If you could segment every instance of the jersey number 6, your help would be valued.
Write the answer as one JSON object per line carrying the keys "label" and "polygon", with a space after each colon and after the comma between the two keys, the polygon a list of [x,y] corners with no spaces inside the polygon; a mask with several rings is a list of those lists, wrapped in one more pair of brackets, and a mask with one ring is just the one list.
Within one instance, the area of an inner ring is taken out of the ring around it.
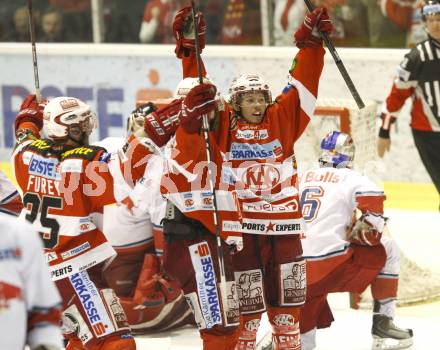
{"label": "jersey number 6", "polygon": [[43,242],[44,248],[49,249],[53,249],[58,243],[59,228],[59,224],[56,219],[47,217],[48,212],[49,208],[60,209],[62,208],[62,199],[58,197],[44,196],[43,195],[41,200],[39,194],[29,192],[24,195],[23,199],[23,203],[26,208],[30,205],[31,206],[30,211],[25,217],[29,222],[33,223],[37,218],[39,212],[41,212],[40,219],[41,226],[50,229],[50,233],[44,232],[40,232]]}
{"label": "jersey number 6", "polygon": [[301,194],[300,204],[302,209],[302,214],[305,221],[311,221],[317,217],[321,204],[320,198],[324,195],[324,191],[322,187],[317,186],[315,187],[308,187],[304,188]]}

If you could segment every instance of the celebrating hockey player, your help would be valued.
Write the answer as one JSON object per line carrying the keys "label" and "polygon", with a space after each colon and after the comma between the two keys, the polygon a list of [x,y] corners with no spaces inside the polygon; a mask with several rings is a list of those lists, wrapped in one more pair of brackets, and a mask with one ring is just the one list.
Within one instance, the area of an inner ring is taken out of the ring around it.
{"label": "celebrating hockey player", "polygon": [[0,213],[0,322],[2,335],[0,342],[0,349],[23,349],[27,344],[31,350],[59,350],[63,348],[60,326],[61,316],[61,298],[54,284],[51,280],[47,265],[44,259],[42,244],[37,233],[29,224],[4,213]]}
{"label": "celebrating hockey player", "polygon": [[[332,131],[321,142],[322,153],[319,159],[320,168],[308,171],[299,176],[299,183],[303,216],[307,224],[306,237],[302,240],[304,256],[307,260],[307,300],[301,311],[301,328],[302,350],[312,350],[315,346],[316,329],[329,327],[333,319],[327,299],[328,293],[349,291],[360,294],[370,284],[374,303],[372,332],[373,340],[373,349],[403,349],[412,345],[412,330],[397,328],[393,322],[395,311],[399,270],[399,253],[395,242],[387,237],[382,237],[385,221],[383,214],[384,193],[366,177],[351,169],[355,151],[353,141],[349,135],[338,131]],[[363,214],[352,223],[353,212],[357,209]]]}
{"label": "celebrating hockey player", "polygon": [[[176,133],[176,153],[173,159],[184,171],[175,172],[171,170],[163,184],[168,198],[167,216],[164,222],[165,247],[164,266],[167,272],[178,278],[193,309],[205,349],[254,349],[261,314],[267,309],[273,332],[275,349],[300,349],[299,322],[299,308],[305,300],[305,268],[299,235],[304,232],[295,184],[296,172],[293,145],[303,132],[313,113],[324,54],[321,38],[311,33],[315,28],[330,34],[332,27],[325,9],[319,8],[306,16],[304,23],[294,36],[300,49],[291,66],[289,82],[282,94],[273,102],[269,88],[258,74],[245,74],[235,79],[230,88],[231,104],[215,102],[215,87],[206,82],[195,87],[192,91],[199,90],[212,99],[203,105],[189,93],[184,99],[182,115],[190,115],[196,111],[209,114],[212,129],[210,133],[211,155],[217,169],[215,185],[223,261],[218,261],[213,212],[212,194],[207,184],[205,140],[200,134],[201,118],[194,118],[192,123],[181,124]],[[176,16],[173,26],[176,39],[176,55],[183,60],[184,77],[197,77],[194,34],[187,32],[190,8],[184,8]],[[203,49],[205,26],[200,13],[196,20],[200,45]],[[216,288],[222,262],[225,266],[227,290]],[[236,298],[239,297],[242,326],[238,328]],[[297,277],[302,283],[295,284]]]}
{"label": "celebrating hockey player", "polygon": [[[108,168],[108,155],[104,148],[88,145],[88,138],[96,124],[96,117],[88,105],[78,99],[69,97],[58,97],[53,99],[44,106],[36,101],[35,95],[30,95],[23,102],[15,121],[17,144],[12,157],[12,161],[17,181],[23,193],[24,215],[41,234],[52,277],[56,284],[63,300],[63,331],[65,338],[69,340],[67,350],[97,349],[108,350],[131,350],[136,348],[123,310],[113,290],[106,287],[102,279],[101,272],[109,258],[114,256],[115,252],[104,236],[99,227],[100,223],[99,216],[104,205],[115,202],[113,180]],[[49,139],[40,139],[40,133],[44,123]]]}
{"label": "celebrating hockey player", "polygon": [[407,98],[411,97],[412,101],[411,118],[411,127],[415,144],[421,159],[437,190],[440,194],[440,156],[438,150],[440,146],[440,95],[439,91],[440,73],[440,0],[427,0],[421,9],[422,13],[422,18],[425,24],[428,35],[428,39],[418,44],[407,54],[397,70],[397,76],[394,81],[391,91],[386,100],[383,113],[381,114],[382,124],[379,132],[378,147],[378,152],[381,157],[389,150],[391,145],[390,132],[391,126],[395,121],[398,113],[404,104]]}
{"label": "celebrating hockey player", "polygon": [[4,173],[0,170],[0,212],[12,215],[18,216],[22,210],[23,206],[21,198],[17,190],[11,182]]}

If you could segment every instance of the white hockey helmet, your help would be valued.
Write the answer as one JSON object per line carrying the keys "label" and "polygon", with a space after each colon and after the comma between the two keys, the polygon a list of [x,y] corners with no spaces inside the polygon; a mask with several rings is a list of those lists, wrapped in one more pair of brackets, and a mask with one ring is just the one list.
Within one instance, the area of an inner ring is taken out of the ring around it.
{"label": "white hockey helmet", "polygon": [[321,147],[322,151],[319,160],[321,167],[329,167],[340,168],[351,167],[354,158],[355,152],[355,147],[352,139],[350,135],[337,131],[332,131],[325,136],[321,142]]}
{"label": "white hockey helmet", "polygon": [[267,105],[272,102],[272,96],[268,85],[265,81],[260,75],[256,74],[243,74],[233,80],[230,86],[229,91],[230,102],[235,111],[240,111],[240,99],[243,94],[250,92],[260,91],[264,93]]}
{"label": "white hockey helmet", "polygon": [[[175,98],[182,98],[186,97],[186,96],[191,89],[198,85],[199,85],[199,79],[197,78],[191,77],[187,77],[180,81],[176,88],[174,95]],[[204,83],[208,83],[213,84],[212,81],[205,77],[204,76],[203,81]]]}
{"label": "white hockey helmet", "polygon": [[97,119],[95,114],[91,110],[89,105],[78,99],[73,97],[55,97],[45,107],[43,112],[44,124],[47,134],[50,139],[61,141],[69,139],[69,128],[74,127],[79,127],[85,134],[90,135],[93,129],[97,127]]}
{"label": "white hockey helmet", "polygon": [[[196,86],[199,85],[199,79],[197,78],[191,77],[187,77],[180,81],[176,88],[174,95],[174,98],[185,98],[189,91]],[[218,111],[219,110],[224,110],[224,100],[222,96],[218,90],[217,91],[215,99]],[[210,84],[215,85],[213,81],[207,77],[203,77],[203,83],[207,83]]]}

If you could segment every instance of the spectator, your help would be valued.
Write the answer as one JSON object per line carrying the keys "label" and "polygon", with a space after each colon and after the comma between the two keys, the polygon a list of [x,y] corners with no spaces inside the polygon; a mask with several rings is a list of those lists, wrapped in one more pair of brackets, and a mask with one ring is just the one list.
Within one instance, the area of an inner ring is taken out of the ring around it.
{"label": "spectator", "polygon": [[[9,36],[9,41],[20,42],[29,42],[30,38],[29,37],[29,24],[28,9],[24,6],[16,9],[14,15],[13,19],[14,23],[13,29]],[[37,16],[34,17],[37,18]]]}
{"label": "spectator", "polygon": [[[402,1],[388,0],[382,0],[383,7],[380,0],[313,0],[313,3],[318,6],[325,6],[328,8],[330,17],[335,28],[332,37],[335,45],[340,46],[375,47],[404,47],[406,42],[406,34],[409,26],[410,14],[407,10],[407,3],[414,0],[407,0],[404,7]],[[274,31],[275,41],[277,45],[287,45],[288,37],[292,33],[299,24],[297,19],[304,15],[305,8],[302,4],[302,1],[290,0],[277,0],[274,15]],[[395,15],[394,8],[399,8],[400,17]],[[392,20],[386,16],[389,12],[393,12]]]}
{"label": "spectator", "polygon": [[107,1],[107,5],[105,11],[105,42],[130,43],[135,43],[139,42],[139,31],[142,21],[142,12],[145,4],[145,0],[132,0],[128,1]]}
{"label": "spectator", "polygon": [[427,39],[427,36],[424,24],[421,17],[421,8],[423,5],[424,0],[382,0],[381,7],[382,13],[403,30],[407,33],[406,46],[412,48],[418,43]]}
{"label": "spectator", "polygon": [[145,6],[144,15],[139,34],[139,39],[141,43],[172,43],[174,41],[171,29],[174,16],[177,12],[177,10],[181,8],[182,2],[181,0],[149,0]]}
{"label": "spectator", "polygon": [[293,34],[296,30],[301,24],[303,20],[306,9],[304,1],[286,0],[275,0],[274,19],[274,38],[276,46],[290,46],[292,43]]}
{"label": "spectator", "polygon": [[222,22],[223,14],[225,10],[225,2],[222,0],[201,0],[199,10],[203,13],[207,23],[210,23],[206,30],[206,42],[212,44],[216,44],[220,33],[222,28]]}
{"label": "spectator", "polygon": [[227,6],[223,19],[223,25],[219,41],[220,44],[233,45],[237,44],[248,45],[261,45],[262,41],[261,31],[260,0],[229,0]]}
{"label": "spectator", "polygon": [[42,16],[41,22],[42,34],[40,39],[39,37],[39,41],[46,42],[65,42],[67,37],[64,30],[63,23],[63,16],[61,12],[57,8],[53,7],[48,7]]}
{"label": "spectator", "polygon": [[71,41],[80,42],[91,42],[93,36],[91,14],[91,0],[49,0],[49,4],[57,8],[63,15],[63,24],[66,31],[68,31],[69,37]]}

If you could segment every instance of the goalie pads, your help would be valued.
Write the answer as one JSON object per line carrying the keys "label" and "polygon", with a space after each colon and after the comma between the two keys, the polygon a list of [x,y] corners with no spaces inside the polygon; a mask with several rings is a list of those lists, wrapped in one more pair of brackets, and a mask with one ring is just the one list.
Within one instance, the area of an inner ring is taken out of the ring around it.
{"label": "goalie pads", "polygon": [[146,254],[134,294],[134,298],[121,298],[121,303],[127,316],[132,331],[137,334],[141,334],[153,331],[161,331],[193,322],[192,315],[183,295],[183,292],[177,282],[165,274],[161,272],[161,265],[159,257],[153,254]]}
{"label": "goalie pads", "polygon": [[380,244],[380,240],[382,236],[382,230],[379,231],[367,218],[367,215],[363,215],[353,223],[350,227],[348,231],[348,240],[352,243],[362,245],[374,246]]}

